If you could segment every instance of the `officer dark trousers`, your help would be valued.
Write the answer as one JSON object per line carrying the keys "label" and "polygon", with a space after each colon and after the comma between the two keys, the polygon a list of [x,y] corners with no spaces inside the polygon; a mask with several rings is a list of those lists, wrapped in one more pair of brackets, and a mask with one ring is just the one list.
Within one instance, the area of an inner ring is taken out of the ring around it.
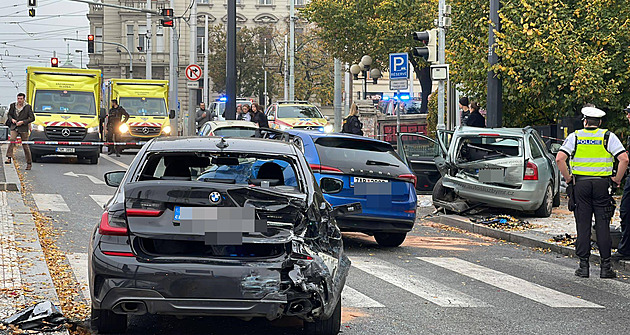
{"label": "officer dark trousers", "polygon": [[630,189],[630,174],[626,180],[624,188],[623,194],[620,205],[620,209],[621,231],[622,235],[619,244],[617,252],[624,255],[630,255]]}
{"label": "officer dark trousers", "polygon": [[576,202],[576,208],[574,212],[577,228],[576,255],[581,258],[586,258],[590,256],[591,229],[593,214],[595,217],[595,228],[597,236],[597,242],[601,258],[603,259],[611,257],[611,240],[609,226],[612,215],[608,207],[611,206],[612,198],[609,192],[609,177],[601,178],[580,178],[578,175],[574,189]]}

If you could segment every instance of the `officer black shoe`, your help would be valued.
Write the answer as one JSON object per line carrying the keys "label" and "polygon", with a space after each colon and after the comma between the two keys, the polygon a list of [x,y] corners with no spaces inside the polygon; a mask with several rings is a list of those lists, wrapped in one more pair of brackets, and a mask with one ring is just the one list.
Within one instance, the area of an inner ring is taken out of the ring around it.
{"label": "officer black shoe", "polygon": [[612,268],[611,260],[610,258],[606,258],[601,260],[600,278],[616,278],[616,274],[614,270]]}
{"label": "officer black shoe", "polygon": [[120,153],[116,152],[116,157],[121,157]]}
{"label": "officer black shoe", "polygon": [[630,260],[630,255],[623,254],[618,252],[616,252],[611,255],[611,260],[613,261],[626,260]]}
{"label": "officer black shoe", "polygon": [[579,277],[586,278],[590,277],[589,276],[589,259],[588,257],[586,258],[580,258],[579,268],[575,271],[575,275]]}
{"label": "officer black shoe", "polygon": [[112,151],[108,151],[107,155],[111,155],[115,152]]}

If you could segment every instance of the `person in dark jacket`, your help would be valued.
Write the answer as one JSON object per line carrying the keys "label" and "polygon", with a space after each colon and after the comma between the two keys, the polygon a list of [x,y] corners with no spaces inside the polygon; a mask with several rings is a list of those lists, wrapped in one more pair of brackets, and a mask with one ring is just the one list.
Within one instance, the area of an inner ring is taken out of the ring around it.
{"label": "person in dark jacket", "polygon": [[[29,136],[30,124],[35,121],[35,118],[33,110],[31,106],[25,102],[25,93],[18,93],[17,98],[17,102],[11,104],[7,117],[6,125],[10,128],[10,143],[7,150],[7,157],[6,164],[11,164],[15,145],[13,142],[17,140],[18,134],[22,141],[27,141]],[[29,145],[27,144],[22,144],[27,164],[26,170],[31,170],[32,164],[32,158]]]}
{"label": "person in dark jacket", "polygon": [[461,113],[461,119],[460,125],[467,125],[467,120],[470,114],[469,101],[468,97],[461,97],[459,101],[459,106]]}
{"label": "person in dark jacket", "polygon": [[472,102],[470,106],[471,111],[466,121],[466,125],[468,126],[484,128],[486,127],[486,124],[484,116],[479,112],[480,108],[479,104],[476,102]]}
{"label": "person in dark jacket", "polygon": [[358,117],[359,114],[357,105],[353,103],[351,107],[350,112],[348,116],[344,121],[342,129],[342,133],[347,133],[359,135],[363,136],[362,126],[363,126]]}
{"label": "person in dark jacket", "polygon": [[251,122],[258,124],[259,128],[270,128],[267,117],[263,111],[262,107],[258,104],[256,103],[252,103],[251,112],[252,110],[253,115],[251,119]]}
{"label": "person in dark jacket", "polygon": [[[111,100],[112,104],[112,108],[109,110],[107,120],[107,142],[116,142],[117,138],[116,134],[118,134],[120,125],[123,123],[126,123],[130,116],[123,107],[119,105],[116,99]],[[116,152],[116,156],[120,158],[120,153],[115,146],[110,146],[108,149],[108,156]]]}
{"label": "person in dark jacket", "polygon": [[195,116],[196,123],[197,133],[205,123],[209,121],[214,121],[217,116],[214,112],[210,112],[210,111],[206,109],[206,106],[204,102],[201,102],[199,108],[196,112],[196,118]]}

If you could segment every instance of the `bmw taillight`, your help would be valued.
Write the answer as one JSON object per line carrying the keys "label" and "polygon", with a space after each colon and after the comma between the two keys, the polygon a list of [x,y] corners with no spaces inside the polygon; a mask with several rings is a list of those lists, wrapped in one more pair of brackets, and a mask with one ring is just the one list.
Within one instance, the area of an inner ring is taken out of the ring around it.
{"label": "bmw taillight", "polygon": [[341,170],[336,168],[322,165],[316,164],[310,164],[310,166],[313,171],[313,172],[324,173],[343,173]]}
{"label": "bmw taillight", "polygon": [[403,174],[398,176],[399,179],[402,179],[413,184],[414,186],[415,187],[417,183],[417,177],[413,174]]}
{"label": "bmw taillight", "polygon": [[125,210],[128,217],[160,217],[163,212],[162,210],[154,209],[141,209],[129,208]]}
{"label": "bmw taillight", "polygon": [[99,226],[99,233],[103,235],[126,236],[128,233],[127,223],[125,217],[124,212],[120,211],[109,212],[107,211],[102,214],[101,220]]}
{"label": "bmw taillight", "polygon": [[538,170],[537,165],[532,162],[528,161],[526,165],[525,173],[523,179],[526,180],[538,180]]}

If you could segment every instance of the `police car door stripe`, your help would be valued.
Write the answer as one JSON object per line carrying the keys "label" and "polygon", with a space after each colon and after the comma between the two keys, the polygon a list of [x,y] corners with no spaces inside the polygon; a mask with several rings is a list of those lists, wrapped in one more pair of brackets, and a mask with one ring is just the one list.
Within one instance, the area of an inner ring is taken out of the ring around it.
{"label": "police car door stripe", "polygon": [[88,284],[88,253],[68,253],[66,256],[71,266],[76,279],[80,286],[81,291],[86,301],[90,301],[90,296]]}
{"label": "police car door stripe", "polygon": [[50,211],[69,212],[70,210],[66,203],[61,195],[57,194],[33,194],[33,197],[39,210],[42,211]]}
{"label": "police car door stripe", "polygon": [[352,266],[358,269],[374,276],[395,286],[424,299],[429,302],[436,304],[442,307],[491,307],[489,304],[437,282],[401,267],[392,264],[372,257],[352,257]]}
{"label": "police car door stripe", "polygon": [[102,208],[109,200],[112,196],[110,195],[90,195],[91,198]]}
{"label": "police car door stripe", "polygon": [[376,307],[385,307],[384,305],[376,301],[347,285],[345,285],[342,292],[342,306],[345,307],[365,308]]}
{"label": "police car door stripe", "polygon": [[595,308],[604,308],[604,307],[576,297],[556,291],[540,285],[494,270],[456,258],[446,258],[418,257],[418,259],[450,270],[521,296],[535,301],[551,307]]}

